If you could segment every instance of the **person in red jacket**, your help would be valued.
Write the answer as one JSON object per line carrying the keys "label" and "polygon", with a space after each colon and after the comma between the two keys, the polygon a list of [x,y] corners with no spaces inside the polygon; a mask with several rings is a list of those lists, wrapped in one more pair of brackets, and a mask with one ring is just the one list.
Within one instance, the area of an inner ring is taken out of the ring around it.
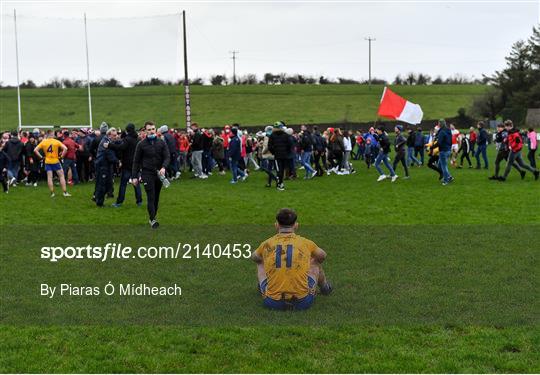
{"label": "person in red jacket", "polygon": [[230,167],[229,150],[229,144],[231,136],[231,129],[230,125],[226,125],[221,133],[221,137],[223,140],[224,153],[226,166],[227,169],[230,169]]}
{"label": "person in red jacket", "polygon": [[190,144],[189,139],[187,135],[184,131],[180,131],[178,135],[177,140],[177,145],[179,152],[179,170],[183,171],[184,173],[188,162],[188,155],[190,147]]}
{"label": "person in red jacket", "polygon": [[510,151],[505,171],[503,176],[498,178],[501,181],[505,181],[509,174],[513,164],[515,162],[519,165],[522,170],[527,170],[531,172],[534,176],[535,180],[538,180],[540,173],[539,171],[524,163],[521,157],[521,151],[523,147],[523,140],[518,128],[515,128],[511,120],[506,120],[504,124],[508,132],[508,136],[506,139],[507,144]]}
{"label": "person in red jacket", "polygon": [[68,174],[68,170],[71,170],[71,174],[72,178],[68,182],[69,185],[78,184],[79,180],[76,163],[77,159],[77,151],[79,148],[79,144],[72,138],[76,135],[73,131],[71,135],[68,131],[63,131],[63,139],[62,143],[67,147],[67,151],[63,160],[63,166],[64,174],[67,178]]}
{"label": "person in red jacket", "polygon": [[471,154],[474,155],[475,153],[475,148],[477,140],[477,134],[474,128],[475,127],[470,127],[469,138],[470,143],[471,147]]}

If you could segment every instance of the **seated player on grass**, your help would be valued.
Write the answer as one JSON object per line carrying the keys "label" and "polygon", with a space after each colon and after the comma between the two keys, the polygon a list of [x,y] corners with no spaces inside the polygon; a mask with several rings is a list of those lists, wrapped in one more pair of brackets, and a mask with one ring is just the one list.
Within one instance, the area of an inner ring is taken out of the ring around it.
{"label": "seated player on grass", "polygon": [[298,227],[297,215],[293,209],[283,208],[277,212],[275,226],[278,233],[261,244],[253,254],[252,258],[257,264],[257,273],[260,292],[264,298],[264,306],[276,310],[306,310],[313,304],[317,285],[319,286],[321,295],[329,295],[332,291],[332,286],[326,279],[321,263],[326,259],[326,252],[321,249],[312,241],[295,234]]}

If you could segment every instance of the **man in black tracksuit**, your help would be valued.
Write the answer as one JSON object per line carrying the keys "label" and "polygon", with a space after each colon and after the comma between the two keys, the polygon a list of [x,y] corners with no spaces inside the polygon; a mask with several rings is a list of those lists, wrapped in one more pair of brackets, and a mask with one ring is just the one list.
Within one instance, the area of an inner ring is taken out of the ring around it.
{"label": "man in black tracksuit", "polygon": [[[125,198],[125,196],[127,185],[131,178],[137,176],[132,176],[133,161],[136,147],[139,141],[137,133],[134,124],[130,123],[126,127],[125,135],[120,142],[116,142],[108,144],[108,147],[112,150],[120,154],[121,166],[121,177],[117,200],[112,206],[117,208],[121,206]],[[142,197],[140,185],[134,185],[136,201],[137,206],[142,205]]]}
{"label": "man in black tracksuit", "polygon": [[145,124],[146,138],[137,144],[133,161],[132,176],[132,184],[137,185],[139,181],[137,177],[140,173],[142,182],[147,196],[147,206],[149,217],[149,221],[152,228],[156,229],[159,225],[156,219],[158,209],[160,192],[162,187],[162,183],[160,177],[165,177],[166,169],[170,162],[170,154],[167,146],[165,142],[157,137],[156,128],[153,122],[147,121]]}
{"label": "man in black tracksuit", "polygon": [[316,126],[315,125],[313,136],[313,144],[314,162],[317,176],[323,176],[325,171],[322,166],[326,163],[322,159],[323,164],[321,166],[321,159],[325,154],[326,147],[324,138],[321,135]]}
{"label": "man in black tracksuit", "polygon": [[394,148],[396,155],[394,159],[393,166],[394,172],[399,162],[403,163],[402,164],[405,172],[405,179],[409,179],[409,173],[407,161],[407,150],[406,152],[407,138],[403,134],[403,126],[398,124],[395,128],[395,132],[396,136],[394,142]]}
{"label": "man in black tracksuit", "polygon": [[469,168],[472,168],[472,164],[470,158],[471,147],[470,140],[464,135],[462,135],[461,140],[460,147],[457,153],[461,152],[460,165],[457,167],[462,169],[464,160],[465,158],[467,160],[469,164]]}
{"label": "man in black tracksuit", "polygon": [[95,202],[98,207],[103,207],[105,196],[109,188],[113,183],[112,171],[114,165],[119,161],[115,153],[105,145],[116,140],[117,134],[116,129],[112,128],[107,130],[107,133],[102,137],[99,145],[97,151],[95,163],[96,172],[95,191]]}
{"label": "man in black tracksuit", "polygon": [[[90,144],[90,154],[94,162],[94,166],[96,174],[96,180],[97,178],[97,157],[98,149],[101,143],[103,137],[105,137],[108,130],[109,126],[106,122],[102,122],[99,130],[100,134],[93,139]],[[112,178],[106,181],[107,185],[106,187],[107,197],[112,198],[114,195],[114,190]],[[92,199],[95,200],[96,193],[95,190]],[[112,168],[111,170],[111,176],[112,174]]]}
{"label": "man in black tracksuit", "polygon": [[277,187],[278,190],[284,190],[283,180],[284,176],[284,170],[290,161],[290,156],[293,151],[293,142],[292,137],[287,134],[283,129],[283,124],[280,122],[275,122],[272,133],[269,138],[268,147],[269,151],[274,155],[276,166],[278,182]]}

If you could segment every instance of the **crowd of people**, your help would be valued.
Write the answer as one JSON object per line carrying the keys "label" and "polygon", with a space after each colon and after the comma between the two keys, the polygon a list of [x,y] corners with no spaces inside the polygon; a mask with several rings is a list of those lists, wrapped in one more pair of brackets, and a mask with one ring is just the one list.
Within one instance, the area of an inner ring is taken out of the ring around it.
{"label": "crowd of people", "polygon": [[[246,180],[251,172],[259,170],[267,174],[267,187],[275,186],[278,190],[285,190],[285,180],[298,178],[301,172],[305,180],[332,174],[347,175],[356,173],[350,160],[363,160],[368,168],[374,166],[379,174],[378,181],[389,179],[394,183],[398,178],[397,169],[401,166],[405,179],[410,178],[411,167],[425,165],[437,172],[443,186],[452,182],[451,167],[463,168],[466,161],[469,168],[489,168],[487,149],[489,143],[495,143],[497,153],[492,180],[505,181],[513,167],[524,177],[528,170],[538,180],[538,171],[536,166],[537,134],[532,127],[523,133],[508,120],[498,126],[496,134],[490,135],[482,121],[465,133],[459,131],[453,124],[448,125],[441,119],[432,130],[425,132],[419,127],[398,125],[391,129],[380,126],[365,133],[349,131],[331,127],[321,131],[315,126],[310,128],[304,125],[296,132],[280,120],[256,133],[240,128],[239,124],[225,125],[222,129],[202,128],[194,122],[189,129],[169,129],[166,124],[156,129],[156,136],[164,143],[168,161],[164,168],[164,180],[168,183],[189,171],[191,178],[206,179],[214,173],[222,175],[230,172],[232,185]],[[43,130],[3,132],[0,146],[0,171],[4,192],[22,183],[28,186],[36,186],[41,180],[47,180],[54,197],[52,182],[56,174],[65,195],[69,194],[64,186],[93,181],[96,186],[93,198],[98,206],[102,206],[106,197],[113,197],[114,176],[119,178],[117,199],[113,206],[119,207],[123,204],[128,183],[134,185],[136,204],[142,205],[141,187],[133,184],[134,174],[133,166],[136,150],[141,140],[148,136],[144,126],[138,129],[131,123],[123,129],[110,128],[104,121],[99,129]],[[46,153],[53,139],[59,142],[56,159]],[[528,149],[526,164],[521,154],[526,145]],[[392,140],[387,132],[392,130],[396,133]],[[501,162],[507,163],[501,174]]]}

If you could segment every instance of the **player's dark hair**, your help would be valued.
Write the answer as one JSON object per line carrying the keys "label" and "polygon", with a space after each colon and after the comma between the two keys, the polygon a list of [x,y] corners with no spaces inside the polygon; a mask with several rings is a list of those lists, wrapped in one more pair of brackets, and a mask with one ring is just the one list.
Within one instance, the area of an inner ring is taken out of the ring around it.
{"label": "player's dark hair", "polygon": [[146,121],[144,125],[144,129],[146,129],[148,125],[153,126],[155,126],[154,122],[150,121]]}
{"label": "player's dark hair", "polygon": [[280,226],[288,227],[293,226],[296,222],[297,218],[297,214],[296,213],[293,209],[287,208],[283,208],[278,211],[278,212],[276,216],[276,220]]}

